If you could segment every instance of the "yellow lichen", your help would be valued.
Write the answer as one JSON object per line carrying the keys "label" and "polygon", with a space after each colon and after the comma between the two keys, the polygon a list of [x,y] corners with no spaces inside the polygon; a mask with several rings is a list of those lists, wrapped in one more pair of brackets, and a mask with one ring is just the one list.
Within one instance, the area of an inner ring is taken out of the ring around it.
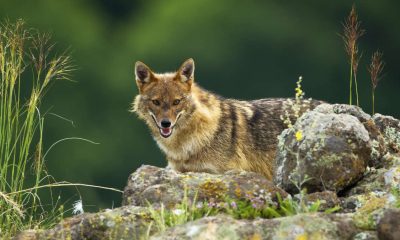
{"label": "yellow lichen", "polygon": [[225,183],[221,180],[217,179],[215,180],[207,179],[206,181],[199,185],[199,191],[202,195],[203,194],[208,198],[217,198],[217,199],[221,198],[225,196],[227,191],[227,187]]}
{"label": "yellow lichen", "polygon": [[259,240],[263,239],[261,235],[257,233],[253,234],[252,236],[250,236],[249,240]]}
{"label": "yellow lichen", "polygon": [[376,229],[376,219],[374,218],[374,214],[383,209],[385,206],[387,202],[387,198],[385,197],[379,197],[372,194],[367,197],[367,199],[357,211],[354,215],[353,217],[354,223],[355,223],[357,227],[362,228],[360,229],[372,230]]}
{"label": "yellow lichen", "polygon": [[236,187],[234,191],[236,196],[236,197],[240,198],[242,195],[242,191],[240,187]]}

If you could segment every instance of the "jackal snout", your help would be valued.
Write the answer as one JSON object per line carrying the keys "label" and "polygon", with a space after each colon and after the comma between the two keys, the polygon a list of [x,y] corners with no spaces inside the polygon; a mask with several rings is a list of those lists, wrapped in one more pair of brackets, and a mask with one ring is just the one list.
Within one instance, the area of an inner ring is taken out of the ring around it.
{"label": "jackal snout", "polygon": [[162,119],[161,122],[161,127],[165,128],[169,128],[171,125],[171,123],[169,119]]}

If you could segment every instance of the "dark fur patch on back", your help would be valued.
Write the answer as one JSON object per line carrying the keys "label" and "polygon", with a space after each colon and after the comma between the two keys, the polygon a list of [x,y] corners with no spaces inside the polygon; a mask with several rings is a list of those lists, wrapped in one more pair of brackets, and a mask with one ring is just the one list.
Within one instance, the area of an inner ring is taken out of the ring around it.
{"label": "dark fur patch on back", "polygon": [[[216,146],[221,151],[225,151],[229,158],[230,157],[235,154],[237,143],[237,127],[236,123],[237,119],[234,124],[231,118],[236,119],[238,118],[235,112],[231,112],[235,110],[230,105],[223,101],[220,102],[221,115],[219,119],[218,128],[214,136],[214,138],[211,144],[212,146]],[[226,141],[230,137],[232,141]]]}
{"label": "dark fur patch on back", "polygon": [[235,151],[237,142],[237,122],[238,118],[237,115],[236,108],[233,104],[229,104],[230,117],[231,125],[231,150],[234,151]]}
{"label": "dark fur patch on back", "polygon": [[264,123],[263,120],[265,117],[263,113],[258,107],[259,106],[253,106],[253,116],[250,117],[252,118],[247,119],[247,126],[249,130],[251,138],[251,140],[253,143],[252,145],[254,146],[255,150],[262,150],[267,148],[265,141],[265,135],[261,129],[260,129]]}

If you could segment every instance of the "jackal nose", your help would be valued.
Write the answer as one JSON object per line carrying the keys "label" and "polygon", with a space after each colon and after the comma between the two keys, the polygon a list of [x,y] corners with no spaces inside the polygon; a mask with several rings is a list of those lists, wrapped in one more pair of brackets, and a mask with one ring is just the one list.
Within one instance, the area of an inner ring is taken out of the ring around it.
{"label": "jackal nose", "polygon": [[161,122],[161,126],[164,128],[169,128],[171,126],[171,122],[167,119],[163,119]]}

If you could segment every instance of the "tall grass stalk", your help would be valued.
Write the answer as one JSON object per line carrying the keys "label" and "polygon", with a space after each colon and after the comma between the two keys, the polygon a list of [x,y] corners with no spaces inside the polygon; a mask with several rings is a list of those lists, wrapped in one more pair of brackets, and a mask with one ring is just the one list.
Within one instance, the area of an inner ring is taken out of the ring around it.
{"label": "tall grass stalk", "polygon": [[358,17],[355,6],[354,4],[351,11],[349,15],[345,20],[343,24],[343,32],[342,36],[345,46],[346,53],[347,53],[350,60],[350,66],[349,89],[349,104],[352,105],[353,103],[353,80],[355,85],[356,101],[357,106],[359,106],[358,86],[357,79],[358,63],[362,55],[358,56],[358,45],[357,41],[365,32],[365,30],[361,28],[361,23],[358,19]]}
{"label": "tall grass stalk", "polygon": [[[14,235],[17,231],[27,228],[33,228],[37,226],[36,216],[41,209],[39,203],[38,190],[44,181],[49,178],[45,170],[43,159],[43,135],[45,118],[40,113],[40,104],[43,96],[52,82],[56,80],[68,79],[72,69],[70,56],[64,55],[52,55],[52,49],[54,45],[50,45],[50,37],[46,34],[42,34],[27,28],[21,19],[14,23],[4,22],[0,27],[0,135],[0,236]],[[27,187],[30,191],[24,191]],[[32,74],[28,73],[30,69]]]}
{"label": "tall grass stalk", "polygon": [[382,58],[383,57],[383,53],[378,50],[372,55],[371,60],[371,62],[368,68],[369,74],[370,72],[372,89],[371,91],[372,93],[372,114],[375,114],[375,90],[378,84],[382,77],[382,72],[384,68],[385,64]]}

